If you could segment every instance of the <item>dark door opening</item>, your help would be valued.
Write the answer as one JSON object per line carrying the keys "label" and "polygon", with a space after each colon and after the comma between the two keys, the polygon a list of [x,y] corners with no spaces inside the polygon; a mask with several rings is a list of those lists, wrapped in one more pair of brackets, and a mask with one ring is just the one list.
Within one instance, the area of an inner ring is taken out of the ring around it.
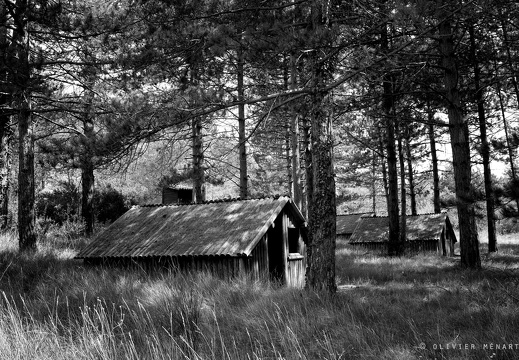
{"label": "dark door opening", "polygon": [[274,223],[274,227],[270,227],[268,231],[268,246],[269,268],[270,279],[273,281],[278,281],[282,282],[285,270],[285,263],[283,247],[283,240],[282,217],[278,216]]}

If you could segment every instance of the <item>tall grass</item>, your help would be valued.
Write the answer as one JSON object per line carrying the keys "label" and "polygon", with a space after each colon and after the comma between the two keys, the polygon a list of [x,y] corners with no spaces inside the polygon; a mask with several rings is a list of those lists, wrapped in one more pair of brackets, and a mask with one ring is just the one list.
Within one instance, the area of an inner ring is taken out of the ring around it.
{"label": "tall grass", "polygon": [[337,277],[341,290],[334,296],[295,289],[281,288],[266,282],[255,282],[245,278],[224,281],[205,273],[189,274],[156,273],[148,274],[143,271],[90,267],[71,259],[72,250],[59,248],[67,244],[42,245],[40,251],[31,255],[19,254],[6,236],[0,250],[0,358],[5,359],[331,359],[476,359],[486,358],[513,359],[519,357],[519,349],[495,350],[496,345],[519,343],[519,294],[515,265],[519,258],[514,246],[484,260],[484,268],[481,272],[461,269],[456,260],[427,255],[396,259],[376,256],[343,246],[337,250]]}

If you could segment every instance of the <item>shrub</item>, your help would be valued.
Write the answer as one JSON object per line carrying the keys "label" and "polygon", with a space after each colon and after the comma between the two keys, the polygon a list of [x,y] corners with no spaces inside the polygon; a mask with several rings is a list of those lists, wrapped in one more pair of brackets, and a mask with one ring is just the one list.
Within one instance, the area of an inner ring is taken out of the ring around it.
{"label": "shrub", "polygon": [[[73,182],[62,182],[56,189],[49,191],[39,193],[36,198],[36,214],[40,218],[39,223],[44,232],[55,225],[62,226],[67,223],[80,222],[81,202],[81,194],[79,189]],[[134,203],[133,199],[129,199],[120,192],[109,185],[94,191],[93,202],[97,221],[104,223],[108,221],[112,222],[126,212]]]}
{"label": "shrub", "polygon": [[512,234],[519,233],[519,223],[517,218],[506,218],[497,222],[497,230],[499,234]]}
{"label": "shrub", "polygon": [[44,222],[48,222],[57,224],[61,226],[65,221],[74,219],[79,216],[80,208],[80,193],[78,187],[71,182],[61,182],[59,187],[49,192],[48,191],[37,194],[35,206],[37,216],[44,219]]}
{"label": "shrub", "polygon": [[97,221],[104,223],[108,221],[113,222],[127,211],[128,211],[131,206],[135,204],[133,200],[127,198],[117,190],[108,185],[107,186],[97,191],[94,195],[94,205]]}

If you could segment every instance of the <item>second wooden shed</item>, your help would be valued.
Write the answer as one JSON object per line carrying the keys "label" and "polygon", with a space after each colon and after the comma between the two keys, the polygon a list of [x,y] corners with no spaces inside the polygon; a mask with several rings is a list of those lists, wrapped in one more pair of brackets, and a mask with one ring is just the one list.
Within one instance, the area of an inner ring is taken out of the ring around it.
{"label": "second wooden shed", "polygon": [[193,202],[193,188],[191,184],[187,182],[182,182],[174,185],[168,186],[163,188],[162,193],[162,204],[166,205],[189,204]]}
{"label": "second wooden shed", "polygon": [[[408,216],[406,219],[406,242],[405,247],[408,252],[436,252],[441,255],[448,256],[454,256],[454,245],[457,240],[451,223],[446,213],[439,214],[426,214],[414,216]],[[388,217],[362,217],[358,223],[350,239],[349,243],[354,246],[363,247],[368,249],[387,253],[388,240],[389,234],[389,221]]]}
{"label": "second wooden shed", "polygon": [[361,218],[362,217],[368,217],[374,215],[371,213],[358,213],[356,214],[351,214],[337,215],[336,220],[336,233],[338,241],[343,240],[349,240]]}

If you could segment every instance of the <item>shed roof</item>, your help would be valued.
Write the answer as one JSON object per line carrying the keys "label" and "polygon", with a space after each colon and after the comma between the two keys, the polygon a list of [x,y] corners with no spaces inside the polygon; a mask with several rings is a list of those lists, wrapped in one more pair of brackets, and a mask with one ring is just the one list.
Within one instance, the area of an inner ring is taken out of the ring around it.
{"label": "shed roof", "polygon": [[[446,226],[448,231],[452,231],[452,226],[446,213],[438,214],[426,214],[414,216],[407,216],[406,221],[407,241],[426,240],[439,240],[443,230]],[[354,231],[350,239],[350,243],[383,242],[388,241],[389,235],[389,221],[388,217],[362,217]],[[455,242],[456,240],[453,233],[452,235]]]}
{"label": "shed roof", "polygon": [[135,207],[127,212],[102,232],[75,257],[78,258],[127,257],[176,256],[210,256],[214,255],[235,256],[248,256],[284,208],[292,213],[295,223],[303,226],[304,219],[300,212],[288,197],[249,200],[238,200],[211,202],[201,204],[166,206],[155,205]]}
{"label": "shed roof", "polygon": [[337,215],[336,220],[336,235],[350,235],[354,232],[355,228],[361,217],[371,216],[371,213],[356,213],[358,214],[353,214]]}
{"label": "shed roof", "polygon": [[166,188],[174,190],[192,190],[193,188],[192,180],[184,180],[168,186],[166,186]]}

